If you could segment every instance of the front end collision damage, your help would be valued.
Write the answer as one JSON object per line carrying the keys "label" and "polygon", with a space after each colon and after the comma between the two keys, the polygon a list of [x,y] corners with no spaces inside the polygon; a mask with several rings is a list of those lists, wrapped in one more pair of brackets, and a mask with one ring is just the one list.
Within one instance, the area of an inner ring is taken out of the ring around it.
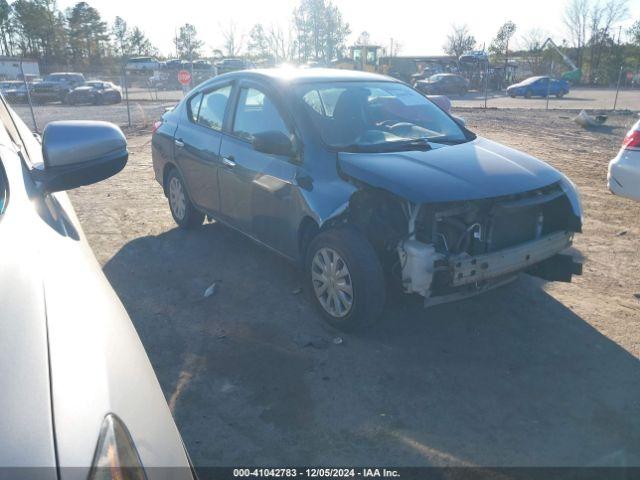
{"label": "front end collision damage", "polygon": [[352,224],[364,232],[378,254],[386,274],[393,284],[400,285],[405,293],[421,295],[425,300],[425,306],[431,306],[473,296],[504,285],[512,281],[522,272],[551,281],[571,282],[572,276],[582,274],[582,265],[569,254],[561,253],[571,247],[574,235],[582,230],[582,211],[579,196],[574,185],[565,177],[549,186],[518,194],[486,199],[418,204],[400,197],[381,188],[373,187],[352,177],[343,176],[356,188],[348,202],[341,205],[321,224],[321,229],[345,223]]}

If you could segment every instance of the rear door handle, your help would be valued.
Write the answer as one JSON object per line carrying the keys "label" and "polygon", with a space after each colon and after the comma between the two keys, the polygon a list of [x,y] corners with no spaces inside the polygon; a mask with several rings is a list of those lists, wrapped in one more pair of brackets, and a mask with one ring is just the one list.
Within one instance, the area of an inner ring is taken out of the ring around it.
{"label": "rear door handle", "polygon": [[175,146],[179,148],[183,148],[185,145],[185,143],[180,139],[174,139],[174,142]]}
{"label": "rear door handle", "polygon": [[222,163],[226,166],[231,167],[235,167],[237,164],[233,156],[223,156],[222,159]]}

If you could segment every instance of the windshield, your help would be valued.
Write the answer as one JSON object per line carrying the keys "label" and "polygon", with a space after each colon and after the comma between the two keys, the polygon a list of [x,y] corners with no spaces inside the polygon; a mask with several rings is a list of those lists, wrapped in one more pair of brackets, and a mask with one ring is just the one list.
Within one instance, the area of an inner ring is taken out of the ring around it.
{"label": "windshield", "polygon": [[61,74],[52,74],[45,77],[45,81],[50,82],[62,82],[66,80],[68,76]]}
{"label": "windshield", "polygon": [[419,93],[403,84],[392,82],[324,82],[312,84],[304,84],[297,87],[297,96],[302,99],[304,105],[323,141],[331,148],[356,151],[360,150],[373,151],[377,145],[380,151],[392,151],[395,145],[398,150],[407,149],[423,149],[425,142],[461,144],[469,139],[459,125],[438,107]]}

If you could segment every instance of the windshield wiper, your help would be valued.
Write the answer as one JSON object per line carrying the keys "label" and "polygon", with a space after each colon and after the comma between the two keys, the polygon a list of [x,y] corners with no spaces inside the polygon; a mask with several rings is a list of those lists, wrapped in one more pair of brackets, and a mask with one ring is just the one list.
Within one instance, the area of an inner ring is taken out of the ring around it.
{"label": "windshield wiper", "polygon": [[434,138],[429,140],[431,141],[429,142],[448,145],[457,145],[471,141],[467,138],[463,139],[458,139],[438,138]]}
{"label": "windshield wiper", "polygon": [[422,138],[408,140],[384,142],[373,144],[364,145],[360,144],[354,144],[340,148],[341,151],[356,153],[381,153],[405,151],[427,151],[433,149],[426,139]]}

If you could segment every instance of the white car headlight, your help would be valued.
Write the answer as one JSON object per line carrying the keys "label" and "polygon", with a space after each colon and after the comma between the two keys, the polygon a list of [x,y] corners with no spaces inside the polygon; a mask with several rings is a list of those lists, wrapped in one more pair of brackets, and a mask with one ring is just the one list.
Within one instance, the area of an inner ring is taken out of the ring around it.
{"label": "white car headlight", "polygon": [[88,479],[93,480],[146,480],[147,477],[131,437],[124,423],[115,414],[108,414],[103,422],[91,470]]}

